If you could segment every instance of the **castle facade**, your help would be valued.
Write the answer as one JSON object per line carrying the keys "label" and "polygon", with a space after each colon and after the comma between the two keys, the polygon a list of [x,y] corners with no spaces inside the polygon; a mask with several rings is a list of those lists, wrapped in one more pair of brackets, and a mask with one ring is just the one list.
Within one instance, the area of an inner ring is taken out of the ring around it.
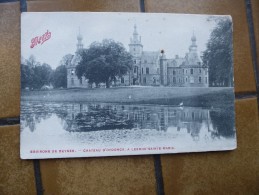
{"label": "castle facade", "polygon": [[[128,86],[132,85],[155,86],[189,87],[209,87],[208,80],[208,67],[203,64],[198,53],[197,49],[196,38],[194,34],[191,38],[191,44],[189,47],[189,51],[184,57],[180,57],[176,54],[175,58],[170,59],[166,58],[165,51],[144,51],[143,46],[141,42],[141,36],[138,34],[136,25],[134,25],[133,35],[130,39],[129,47],[129,51],[133,58],[133,69],[128,71],[128,73],[120,78],[117,78],[117,82],[112,84],[115,86]],[[82,35],[79,34],[77,37],[78,42],[77,45],[77,50],[70,63],[67,67],[67,88],[74,88],[79,87],[86,88],[90,87],[86,78],[78,78],[75,73],[76,66],[77,66],[81,59],[79,52],[83,48],[82,39]]]}

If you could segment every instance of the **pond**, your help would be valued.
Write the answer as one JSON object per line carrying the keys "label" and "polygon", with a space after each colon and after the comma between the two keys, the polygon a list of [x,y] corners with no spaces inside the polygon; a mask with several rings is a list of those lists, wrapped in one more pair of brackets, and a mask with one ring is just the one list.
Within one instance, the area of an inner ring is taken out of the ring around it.
{"label": "pond", "polygon": [[[33,157],[57,157],[92,156],[115,155],[154,153],[165,153],[183,152],[221,150],[233,149],[236,145],[235,137],[236,137],[234,110],[233,107],[221,108],[212,108],[154,105],[111,104],[105,103],[93,103],[37,102],[21,101],[21,152],[24,157],[30,158],[30,154],[38,150],[57,150],[56,154],[43,154],[35,153]],[[58,150],[73,150],[75,152],[64,154]],[[107,149],[107,153],[96,153],[97,150]],[[115,153],[112,148],[121,148],[121,151]],[[162,147],[159,152],[155,148]],[[154,148],[147,152],[148,148]]]}

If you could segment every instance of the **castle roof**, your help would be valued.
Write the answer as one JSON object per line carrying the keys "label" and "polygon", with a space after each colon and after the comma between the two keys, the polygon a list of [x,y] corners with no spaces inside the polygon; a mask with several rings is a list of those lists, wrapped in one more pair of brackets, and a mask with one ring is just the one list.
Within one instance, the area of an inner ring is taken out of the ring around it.
{"label": "castle roof", "polygon": [[199,57],[197,52],[191,52],[187,53],[184,59],[184,61],[181,66],[186,67],[194,67],[201,66],[201,62],[200,57]]}
{"label": "castle roof", "polygon": [[71,61],[71,65],[72,67],[76,67],[81,60],[81,56],[76,52]]}
{"label": "castle roof", "polygon": [[186,54],[185,58],[183,59],[185,59],[181,66],[186,67],[199,67],[203,66],[201,64],[201,60],[198,54],[197,49],[196,41],[196,37],[193,33],[193,35],[191,39],[192,44],[191,44],[189,48],[189,52],[187,53]]}
{"label": "castle roof", "polygon": [[143,51],[142,54],[141,59],[144,60],[151,61],[149,60],[155,61],[159,58],[160,54],[160,52],[158,51]]}
{"label": "castle roof", "polygon": [[168,67],[180,67],[183,63],[185,60],[185,58],[182,58],[178,57],[173,59],[168,59],[167,61]]}

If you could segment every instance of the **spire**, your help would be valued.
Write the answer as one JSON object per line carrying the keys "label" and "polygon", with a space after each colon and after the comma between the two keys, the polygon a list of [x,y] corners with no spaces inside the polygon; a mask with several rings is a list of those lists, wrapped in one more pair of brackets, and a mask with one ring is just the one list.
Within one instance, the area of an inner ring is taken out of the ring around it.
{"label": "spire", "polygon": [[77,36],[78,43],[77,44],[77,51],[81,49],[83,49],[82,38],[83,40],[83,38],[80,32],[80,26],[79,28],[79,32]]}
{"label": "spire", "polygon": [[140,57],[140,56],[142,53],[143,49],[143,45],[141,43],[141,36],[138,35],[137,29],[137,25],[135,24],[134,23],[134,28],[132,37],[130,38],[129,49],[130,53],[134,56]]}
{"label": "spire", "polygon": [[194,32],[193,30],[193,34],[191,39],[194,44],[196,41],[196,37],[194,33]]}
{"label": "spire", "polygon": [[134,44],[138,44],[141,43],[141,39],[139,35],[138,36],[137,27],[135,23],[134,26],[133,37],[132,41]]}
{"label": "spire", "polygon": [[192,51],[197,51],[196,38],[194,31],[193,32],[191,39],[192,44],[190,45],[189,49],[190,53]]}
{"label": "spire", "polygon": [[79,28],[79,32],[77,38],[78,41],[82,41],[83,38],[80,32],[80,26]]}
{"label": "spire", "polygon": [[134,26],[134,33],[132,33],[137,35],[138,34],[137,31],[137,27],[135,23]]}

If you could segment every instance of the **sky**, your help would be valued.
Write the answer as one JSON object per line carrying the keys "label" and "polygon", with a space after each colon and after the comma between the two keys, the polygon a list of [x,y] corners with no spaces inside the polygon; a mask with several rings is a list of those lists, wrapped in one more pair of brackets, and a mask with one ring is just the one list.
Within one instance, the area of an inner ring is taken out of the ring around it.
{"label": "sky", "polygon": [[[200,53],[206,49],[206,44],[212,31],[216,24],[212,21],[207,21],[208,15],[175,14],[157,13],[119,13],[75,12],[48,12],[23,12],[21,20],[21,55],[23,59],[28,59],[30,55],[34,55],[37,61],[49,64],[53,69],[58,66],[63,56],[67,54],[74,54],[76,50],[77,38],[80,27],[80,32],[83,37],[84,48],[87,48],[94,41],[101,41],[108,38],[122,43],[128,51],[128,45],[132,36],[134,28],[134,24],[136,24],[138,33],[141,37],[144,51],[155,51],[164,50],[167,58],[172,58],[176,55],[184,57],[191,43],[192,34],[194,33],[197,39],[198,51]],[[30,48],[32,38],[43,35],[48,30],[51,34],[51,38],[42,44],[39,44],[32,48]]]}

